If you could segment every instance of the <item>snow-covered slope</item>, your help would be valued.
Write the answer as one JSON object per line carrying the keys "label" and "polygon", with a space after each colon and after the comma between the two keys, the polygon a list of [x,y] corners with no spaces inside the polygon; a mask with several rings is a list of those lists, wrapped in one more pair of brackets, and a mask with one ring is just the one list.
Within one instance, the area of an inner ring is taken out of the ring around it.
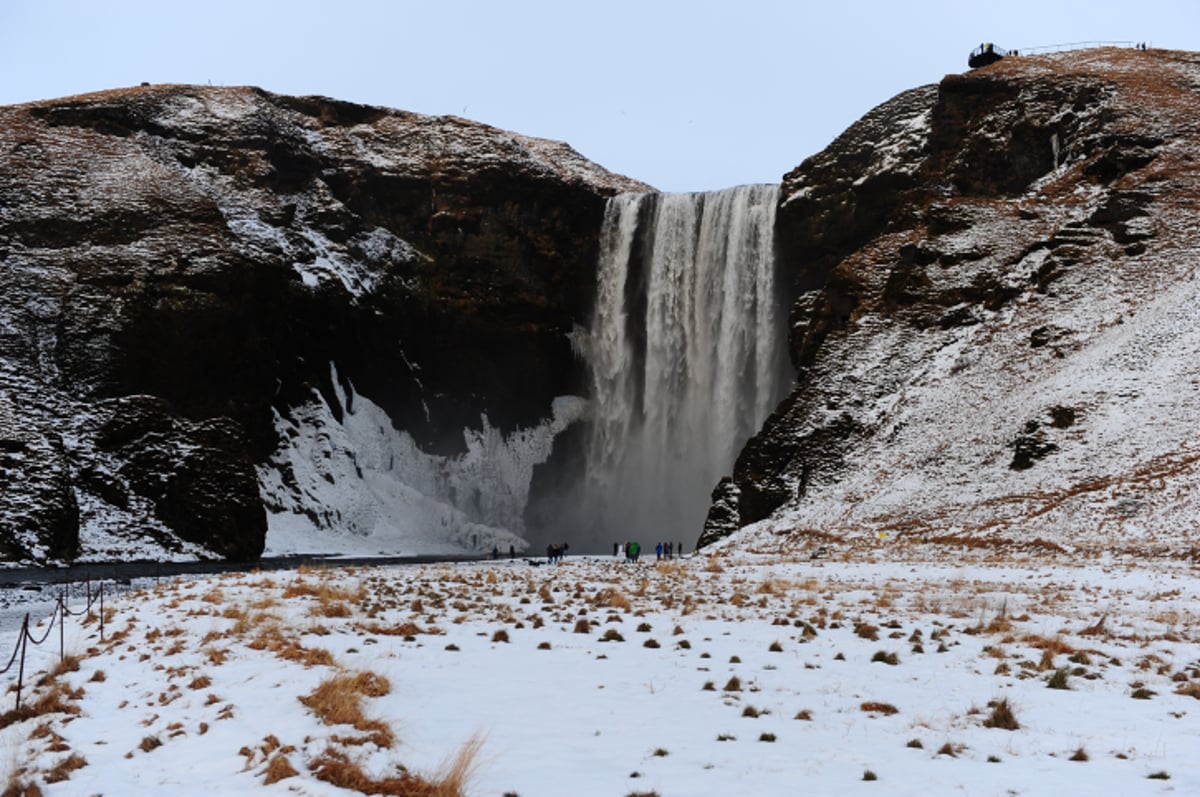
{"label": "snow-covered slope", "polygon": [[[792,354],[802,371],[795,390],[742,456],[720,499],[751,527],[737,543],[770,546],[813,535],[995,546],[1026,545],[1194,556],[1200,497],[1200,178],[1193,164],[1200,155],[1200,56],[1190,53],[1097,50],[1011,60],[903,96],[875,112],[785,179],[780,222],[789,264],[805,291],[793,312]],[[854,222],[831,230],[834,217]]]}

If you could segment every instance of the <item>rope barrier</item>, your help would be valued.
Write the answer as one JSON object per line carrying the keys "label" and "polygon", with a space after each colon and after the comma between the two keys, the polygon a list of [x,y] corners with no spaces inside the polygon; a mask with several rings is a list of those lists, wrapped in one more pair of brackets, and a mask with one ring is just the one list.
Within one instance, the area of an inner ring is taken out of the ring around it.
{"label": "rope barrier", "polygon": [[65,622],[67,617],[88,615],[94,605],[98,602],[100,607],[99,619],[100,639],[104,641],[104,583],[100,583],[96,592],[92,595],[90,579],[88,583],[86,604],[81,611],[72,611],[67,604],[65,590],[60,592],[56,600],[54,609],[47,621],[43,620],[38,623],[46,622],[47,628],[40,638],[36,638],[30,629],[30,613],[24,615],[16,644],[8,662],[0,671],[0,675],[5,675],[10,671],[15,663],[19,663],[16,690],[16,699],[15,710],[20,710],[24,683],[25,665],[29,643],[38,646],[46,642],[58,620],[60,649],[60,662],[65,659]]}

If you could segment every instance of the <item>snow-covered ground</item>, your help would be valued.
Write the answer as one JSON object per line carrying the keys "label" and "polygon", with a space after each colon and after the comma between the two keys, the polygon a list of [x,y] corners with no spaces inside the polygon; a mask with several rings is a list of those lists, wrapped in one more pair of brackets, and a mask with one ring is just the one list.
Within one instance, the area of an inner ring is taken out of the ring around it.
{"label": "snow-covered ground", "polygon": [[[826,559],[761,557],[743,552],[633,565],[609,558],[570,558],[555,567],[524,559],[466,564],[289,571],[180,579],[109,599],[103,641],[96,617],[66,621],[68,666],[25,695],[26,706],[57,696],[61,708],[8,725],[0,733],[9,771],[0,786],[35,783],[47,795],[236,794],[353,794],[322,779],[358,777],[357,789],[396,787],[404,770],[433,779],[458,752],[482,743],[464,793],[474,795],[928,795],[1200,794],[1200,761],[1194,756],[1200,710],[1200,655],[1194,598],[1200,579],[1187,565],[1162,562],[1092,563],[981,560],[932,563],[892,549],[834,549]],[[45,645],[30,649],[29,683],[58,664],[57,628]],[[5,627],[0,653],[11,652],[18,633]],[[997,704],[1010,707],[1015,724],[993,710]]]}

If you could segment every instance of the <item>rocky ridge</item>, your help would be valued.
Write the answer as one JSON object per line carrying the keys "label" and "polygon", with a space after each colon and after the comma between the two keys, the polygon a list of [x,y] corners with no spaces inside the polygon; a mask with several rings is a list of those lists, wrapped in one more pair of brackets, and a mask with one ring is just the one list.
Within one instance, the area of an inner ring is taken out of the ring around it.
{"label": "rocky ridge", "polygon": [[712,544],[740,529],[728,543],[768,550],[797,550],[820,540],[920,541],[970,547],[1037,548],[1195,556],[1191,530],[1200,514],[1200,437],[1200,183],[1200,56],[1196,53],[1102,49],[1012,59],[905,93],[872,111],[827,148],[784,177],[777,221],[781,252],[798,297],[791,311],[791,356],[799,374],[796,387],[738,457],[733,476],[717,486],[701,543]]}
{"label": "rocky ridge", "polygon": [[[432,117],[314,97],[283,97],[253,88],[147,86],[0,109],[0,480],[7,500],[0,512],[0,559],[38,562],[137,555],[256,557],[263,549],[268,510],[294,509],[316,527],[330,520],[312,513],[314,486],[293,474],[287,441],[305,434],[325,446],[304,449],[311,458],[349,460],[336,474],[365,478],[353,451],[332,450],[330,429],[355,410],[352,397],[367,397],[429,457],[460,455],[470,447],[463,430],[488,428],[506,433],[550,422],[554,398],[571,392],[579,373],[568,336],[589,308],[603,205],[611,194],[647,187],[607,172],[560,143],[532,139],[454,117]],[[304,406],[320,406],[316,427],[300,431],[292,415]],[[274,469],[276,490],[259,493],[262,468]],[[460,525],[479,520],[451,507],[441,518]],[[325,468],[314,482],[332,485],[336,472]]]}

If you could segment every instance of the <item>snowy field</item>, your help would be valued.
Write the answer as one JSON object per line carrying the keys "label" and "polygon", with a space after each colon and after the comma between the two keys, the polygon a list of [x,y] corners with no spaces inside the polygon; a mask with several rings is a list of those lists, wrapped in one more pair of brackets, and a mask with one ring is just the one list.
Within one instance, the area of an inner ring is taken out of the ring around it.
{"label": "snowy field", "polygon": [[[4,793],[60,795],[341,794],[596,795],[1120,795],[1200,793],[1200,648],[1196,625],[1197,575],[1185,565],[977,563],[939,564],[835,552],[825,560],[762,558],[746,554],[632,565],[606,558],[569,558],[558,567],[518,561],[240,574],[175,580],[109,598],[102,641],[97,612],[65,622],[66,663],[59,665],[56,627],[45,645],[31,648],[23,713],[13,714],[14,693],[3,694]],[[5,627],[0,655],[12,651],[18,629]]]}

